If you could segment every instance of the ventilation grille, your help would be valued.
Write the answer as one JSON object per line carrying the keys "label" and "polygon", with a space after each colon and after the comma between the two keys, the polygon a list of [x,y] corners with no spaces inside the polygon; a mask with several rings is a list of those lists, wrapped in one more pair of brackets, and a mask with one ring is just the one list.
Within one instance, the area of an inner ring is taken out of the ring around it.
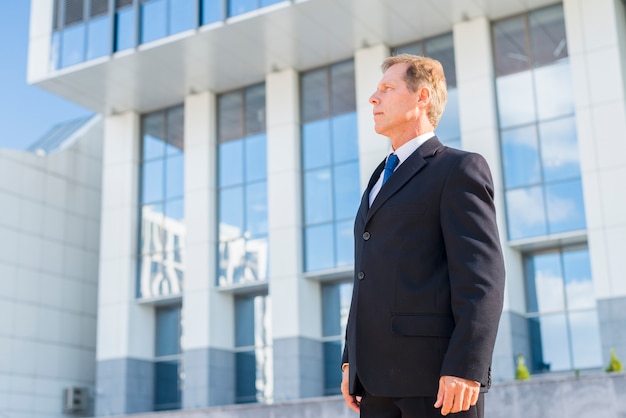
{"label": "ventilation grille", "polygon": [[109,1],[107,0],[90,0],[90,17],[93,17],[105,14],[108,12],[108,5]]}
{"label": "ventilation grille", "polygon": [[65,0],[65,7],[64,26],[83,21],[84,17],[84,4],[83,0]]}

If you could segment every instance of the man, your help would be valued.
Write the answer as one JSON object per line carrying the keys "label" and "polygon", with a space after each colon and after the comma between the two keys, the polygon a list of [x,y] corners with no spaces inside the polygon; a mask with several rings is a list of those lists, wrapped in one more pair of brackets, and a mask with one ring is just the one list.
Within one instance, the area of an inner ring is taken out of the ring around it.
{"label": "man", "polygon": [[364,418],[416,418],[433,417],[455,413],[455,417],[483,417],[483,393],[490,386],[490,367],[498,324],[502,309],[505,273],[495,217],[492,179],[487,163],[480,155],[442,146],[434,133],[447,101],[445,77],[441,64],[433,59],[404,54],[386,59],[382,65],[383,76],[370,100],[372,105],[376,132],[389,138],[393,152],[374,172],[365,191],[355,222],[355,278],[342,362],[343,376],[341,388],[347,404]]}

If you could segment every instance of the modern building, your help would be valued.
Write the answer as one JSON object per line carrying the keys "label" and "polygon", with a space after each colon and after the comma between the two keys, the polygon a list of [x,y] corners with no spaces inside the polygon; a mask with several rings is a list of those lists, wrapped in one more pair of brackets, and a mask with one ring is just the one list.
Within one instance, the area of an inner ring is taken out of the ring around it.
{"label": "modern building", "polygon": [[[84,384],[92,389],[96,417],[164,410],[188,410],[240,403],[270,404],[339,394],[339,363],[352,279],[352,220],[371,171],[388,153],[389,143],[374,133],[369,98],[381,75],[379,64],[390,54],[404,51],[433,56],[445,65],[450,103],[436,134],[448,145],[482,153],[490,164],[495,180],[499,221],[508,274],[505,305],[493,365],[494,382],[513,381],[517,355],[523,354],[534,377],[602,373],[611,348],[626,358],[626,280],[624,276],[626,241],[626,12],[620,0],[227,0],[32,0],[28,81],[102,115],[102,171],[95,378]],[[45,417],[62,416],[57,409]]]}

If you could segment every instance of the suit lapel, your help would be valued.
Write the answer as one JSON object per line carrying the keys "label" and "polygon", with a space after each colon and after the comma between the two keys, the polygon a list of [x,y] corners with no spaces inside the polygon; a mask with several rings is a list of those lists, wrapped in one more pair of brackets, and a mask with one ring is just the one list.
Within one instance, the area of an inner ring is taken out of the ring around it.
{"label": "suit lapel", "polygon": [[364,220],[367,218],[367,214],[369,209],[369,195],[373,187],[376,183],[382,172],[385,164],[385,160],[383,160],[375,170],[370,179],[367,187],[362,196],[361,204],[360,204],[358,213]]}
{"label": "suit lapel", "polygon": [[[366,205],[365,219],[366,223],[370,220],[375,213],[382,207],[385,202],[399,190],[427,164],[427,159],[435,155],[442,146],[437,137],[433,137],[423,144],[401,164],[381,189],[368,210]],[[379,175],[372,177],[376,179],[373,184],[371,179],[370,184],[365,194],[361,203],[361,209],[363,209],[363,204],[368,205],[369,191],[380,175],[380,173],[384,167],[384,160],[383,163],[379,166],[375,172]]]}

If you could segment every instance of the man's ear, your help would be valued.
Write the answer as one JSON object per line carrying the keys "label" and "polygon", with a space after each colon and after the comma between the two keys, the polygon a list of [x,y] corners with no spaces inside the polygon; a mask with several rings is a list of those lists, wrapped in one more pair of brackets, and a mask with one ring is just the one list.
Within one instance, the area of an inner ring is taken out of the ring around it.
{"label": "man's ear", "polygon": [[424,106],[429,104],[430,100],[430,90],[428,87],[424,86],[420,88],[419,88],[418,92],[419,94],[418,99],[418,103]]}

